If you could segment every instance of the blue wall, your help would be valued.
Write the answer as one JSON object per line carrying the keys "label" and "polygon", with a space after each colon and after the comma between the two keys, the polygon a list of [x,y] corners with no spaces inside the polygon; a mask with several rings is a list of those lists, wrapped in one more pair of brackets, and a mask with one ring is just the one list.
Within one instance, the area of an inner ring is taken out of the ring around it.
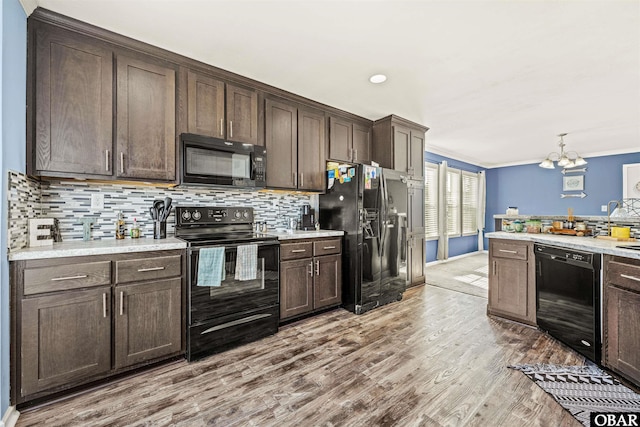
{"label": "blue wall", "polygon": [[[586,173],[571,174],[572,176],[583,175],[585,198],[561,198],[562,190],[562,177],[561,168],[550,170],[541,168],[535,164],[487,169],[486,174],[487,189],[486,210],[486,231],[494,231],[493,214],[506,214],[506,209],[511,206],[519,208],[519,213],[525,215],[566,215],[568,207],[573,209],[575,215],[606,215],[601,212],[601,206],[612,200],[622,199],[622,164],[640,163],[640,152],[636,153],[587,158]],[[575,194],[580,192],[563,192],[567,194]]]}
{"label": "blue wall", "polygon": [[25,153],[26,141],[26,120],[25,116],[26,96],[26,14],[18,0],[2,0],[1,16],[2,28],[1,35],[2,57],[0,65],[0,77],[1,81],[0,94],[2,101],[0,109],[1,120],[0,127],[0,161],[2,165],[0,180],[2,210],[2,222],[0,228],[1,268],[0,309],[0,416],[4,415],[9,405],[9,349],[10,345],[9,312],[9,285],[7,251],[7,211],[6,188],[9,169],[24,172],[26,161]]}
{"label": "blue wall", "polygon": [[[449,239],[449,258],[478,250],[477,239],[477,235],[452,238]],[[440,163],[446,160],[449,168],[450,167],[471,172],[479,172],[485,170],[481,167],[426,151],[425,154],[425,161],[432,163]],[[431,262],[437,260],[437,240],[428,240],[426,243],[426,262]]]}

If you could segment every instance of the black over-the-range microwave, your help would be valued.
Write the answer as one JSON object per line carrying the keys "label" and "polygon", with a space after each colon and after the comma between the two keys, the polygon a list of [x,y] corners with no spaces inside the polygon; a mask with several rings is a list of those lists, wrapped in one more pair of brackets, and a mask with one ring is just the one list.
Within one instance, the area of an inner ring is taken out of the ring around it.
{"label": "black over-the-range microwave", "polygon": [[180,137],[180,156],[181,184],[192,185],[203,185],[251,188],[264,188],[266,184],[266,149],[261,146],[225,140],[193,134],[183,133]]}

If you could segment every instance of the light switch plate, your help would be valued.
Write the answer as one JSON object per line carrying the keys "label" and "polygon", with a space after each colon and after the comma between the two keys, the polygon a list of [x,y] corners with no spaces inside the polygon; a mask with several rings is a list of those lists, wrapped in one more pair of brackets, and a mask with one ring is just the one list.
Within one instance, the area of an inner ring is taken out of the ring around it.
{"label": "light switch plate", "polygon": [[607,205],[601,205],[601,212],[607,212]]}
{"label": "light switch plate", "polygon": [[91,210],[103,210],[104,208],[104,194],[98,193],[94,193],[92,194],[91,195]]}

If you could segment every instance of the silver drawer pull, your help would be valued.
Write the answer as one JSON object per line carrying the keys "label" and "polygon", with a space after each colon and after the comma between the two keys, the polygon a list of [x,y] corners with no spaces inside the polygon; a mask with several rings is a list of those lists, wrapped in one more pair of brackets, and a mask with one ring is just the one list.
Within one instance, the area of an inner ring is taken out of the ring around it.
{"label": "silver drawer pull", "polygon": [[511,250],[506,250],[500,249],[499,252],[514,254],[516,254],[519,252]]}
{"label": "silver drawer pull", "polygon": [[624,278],[639,282],[640,282],[640,278],[637,277],[624,274],[620,274],[621,277]]}
{"label": "silver drawer pull", "polygon": [[123,313],[124,297],[124,293],[122,290],[120,293],[120,302],[119,313],[122,317]]}
{"label": "silver drawer pull", "polygon": [[320,274],[320,264],[319,266],[320,261],[318,260],[316,260],[316,267],[315,272],[316,276],[319,276]]}
{"label": "silver drawer pull", "polygon": [[336,248],[336,246],[326,246],[322,248],[325,250],[332,249],[334,249]]}
{"label": "silver drawer pull", "polygon": [[164,266],[160,266],[158,267],[143,268],[136,270],[139,272],[146,272],[164,270],[165,268]]}
{"label": "silver drawer pull", "polygon": [[106,318],[107,316],[107,297],[106,293],[104,293],[102,294],[103,298],[102,300],[103,306],[103,317]]}
{"label": "silver drawer pull", "polygon": [[295,249],[290,251],[293,253],[299,253],[306,252],[306,249]]}
{"label": "silver drawer pull", "polygon": [[70,280],[87,278],[89,276],[87,275],[79,275],[75,276],[70,276],[64,277],[52,278],[51,281],[61,281]]}

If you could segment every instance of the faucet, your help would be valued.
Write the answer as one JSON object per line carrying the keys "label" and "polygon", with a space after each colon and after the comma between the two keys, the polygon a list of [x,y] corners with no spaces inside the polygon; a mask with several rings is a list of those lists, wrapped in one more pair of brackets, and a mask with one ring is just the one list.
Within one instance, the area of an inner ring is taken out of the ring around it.
{"label": "faucet", "polygon": [[611,227],[610,222],[611,210],[610,208],[612,203],[616,204],[615,205],[615,209],[613,210],[620,208],[621,204],[620,201],[616,200],[612,200],[607,203],[607,215],[608,219],[607,224],[608,224],[607,233],[608,236],[611,236]]}

